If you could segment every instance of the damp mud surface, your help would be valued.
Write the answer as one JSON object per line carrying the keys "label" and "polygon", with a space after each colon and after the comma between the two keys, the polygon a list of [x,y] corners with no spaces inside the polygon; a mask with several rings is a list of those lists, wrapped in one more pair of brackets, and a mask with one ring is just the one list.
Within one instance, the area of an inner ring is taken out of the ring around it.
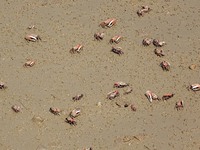
{"label": "damp mud surface", "polygon": [[[187,89],[189,85],[200,82],[200,36],[199,32],[200,18],[199,0],[155,0],[151,1],[143,0],[51,0],[2,0],[0,14],[1,41],[0,46],[0,80],[6,84],[6,89],[0,91],[0,150],[21,150],[25,149],[36,150],[82,150],[91,147],[95,150],[130,150],[134,149],[143,150],[163,150],[174,149],[189,150],[200,149],[200,108],[200,91],[194,92]],[[160,58],[154,54],[154,45],[144,47],[141,42],[145,38],[154,38],[168,43],[162,48],[166,55]],[[133,90],[131,94],[123,95],[125,88],[119,88],[120,96],[112,100],[106,99],[107,93],[117,89],[112,86],[117,80],[129,83]],[[151,90],[160,97],[167,93],[175,93],[174,97],[166,101],[154,101],[150,103],[144,95],[147,90]],[[72,126],[64,120],[74,108],[81,108],[81,114],[76,119],[78,125]],[[98,25],[107,18],[117,18],[116,26],[104,29]],[[37,42],[28,42],[23,38],[30,33],[39,34],[42,40]],[[139,17],[136,12],[143,5],[147,5],[152,9],[149,13],[145,13],[143,17]],[[79,43],[84,46],[82,52],[73,54],[69,53],[70,49]],[[120,56],[111,52],[112,45],[122,47],[124,54]],[[120,35],[125,38],[118,44],[110,44],[109,40],[116,35]],[[163,71],[159,63],[165,60],[171,64],[170,71]],[[106,37],[101,41],[96,41],[93,34],[97,32],[104,32]],[[178,111],[175,108],[175,102],[184,100],[184,108]],[[28,59],[37,61],[33,67],[22,67]],[[60,115],[55,115],[49,112],[50,107],[62,109]],[[14,105],[21,106],[21,112],[16,113],[10,108]],[[84,94],[83,98],[77,101],[71,99],[78,94]],[[125,104],[134,104],[136,111],[132,111],[130,107],[124,107]],[[35,25],[34,29],[26,29],[31,25]],[[195,64],[192,70],[188,67]]]}

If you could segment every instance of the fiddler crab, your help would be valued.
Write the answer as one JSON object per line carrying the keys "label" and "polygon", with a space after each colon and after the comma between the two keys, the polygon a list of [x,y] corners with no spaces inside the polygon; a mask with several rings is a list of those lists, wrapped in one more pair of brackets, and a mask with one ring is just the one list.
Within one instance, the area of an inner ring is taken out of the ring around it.
{"label": "fiddler crab", "polygon": [[116,19],[115,18],[111,18],[109,19],[108,19],[100,23],[100,25],[103,29],[104,28],[108,27],[109,28],[116,24]]}
{"label": "fiddler crab", "polygon": [[71,125],[75,125],[73,126],[77,125],[77,123],[74,118],[73,118],[69,116],[69,117],[66,118],[66,122],[70,124]]}
{"label": "fiddler crab", "polygon": [[160,98],[154,93],[148,90],[149,91],[146,91],[145,95],[149,101],[150,102],[152,103],[153,100],[160,100]]}
{"label": "fiddler crab", "polygon": [[25,40],[29,41],[34,42],[41,40],[41,37],[39,35],[33,34],[29,34],[25,36]]}
{"label": "fiddler crab", "polygon": [[121,88],[129,86],[129,84],[124,82],[120,82],[122,81],[118,82],[115,82],[113,86],[115,88]]}
{"label": "fiddler crab", "polygon": [[152,10],[149,6],[142,6],[141,9],[138,10],[137,13],[139,17],[142,16],[144,16],[144,13],[147,13]]}
{"label": "fiddler crab", "polygon": [[166,43],[165,41],[160,41],[156,39],[154,39],[153,42],[154,46],[159,47],[161,47],[167,44]]}
{"label": "fiddler crab", "polygon": [[179,110],[183,108],[184,107],[184,103],[182,99],[181,101],[176,102],[175,107],[178,111]]}
{"label": "fiddler crab", "polygon": [[94,34],[94,38],[99,41],[102,40],[103,40],[105,33],[103,32],[99,32]]}
{"label": "fiddler crab", "polygon": [[21,107],[16,105],[14,105],[11,107],[13,111],[17,113],[21,111]]}
{"label": "fiddler crab", "polygon": [[36,61],[32,60],[27,60],[29,61],[25,62],[26,63],[22,66],[26,67],[30,67],[34,66]]}
{"label": "fiddler crab", "polygon": [[72,98],[74,101],[76,101],[80,100],[83,96],[83,94],[79,94],[75,96]]}
{"label": "fiddler crab", "polygon": [[114,43],[118,44],[122,39],[123,37],[119,35],[117,35],[115,36],[110,39],[110,43]]}
{"label": "fiddler crab", "polygon": [[48,110],[55,115],[60,115],[61,111],[59,108],[54,108],[52,107]]}
{"label": "fiddler crab", "polygon": [[157,47],[154,51],[156,55],[160,57],[165,56],[164,51],[163,53],[163,49],[159,49]]}
{"label": "fiddler crab", "polygon": [[167,100],[171,98],[176,94],[173,93],[168,93],[166,94],[165,94],[162,96],[162,100]]}
{"label": "fiddler crab", "polygon": [[144,38],[146,39],[143,39],[142,43],[144,46],[148,46],[152,43],[152,39],[148,38]]}
{"label": "fiddler crab", "polygon": [[75,46],[70,50],[70,53],[81,53],[79,52],[83,49],[83,45],[79,44]]}
{"label": "fiddler crab", "polygon": [[0,89],[6,89],[8,87],[6,86],[5,85],[3,82],[0,82]]}
{"label": "fiddler crab", "polygon": [[125,95],[128,94],[129,94],[134,90],[130,87],[128,87],[124,92],[123,94]]}
{"label": "fiddler crab", "polygon": [[119,96],[120,94],[118,90],[114,90],[116,91],[112,91],[107,94],[107,99],[110,99],[111,100]]}
{"label": "fiddler crab", "polygon": [[164,62],[161,62],[160,66],[161,66],[163,70],[168,71],[170,70],[170,63],[166,61],[162,61]]}
{"label": "fiddler crab", "polygon": [[70,113],[70,117],[73,118],[74,118],[80,115],[81,111],[80,108],[79,108],[72,110]]}
{"label": "fiddler crab", "polygon": [[125,53],[123,52],[121,47],[112,47],[111,51],[119,55],[121,55]]}
{"label": "fiddler crab", "polygon": [[193,91],[200,91],[200,84],[193,84],[189,86],[188,89],[191,89]]}

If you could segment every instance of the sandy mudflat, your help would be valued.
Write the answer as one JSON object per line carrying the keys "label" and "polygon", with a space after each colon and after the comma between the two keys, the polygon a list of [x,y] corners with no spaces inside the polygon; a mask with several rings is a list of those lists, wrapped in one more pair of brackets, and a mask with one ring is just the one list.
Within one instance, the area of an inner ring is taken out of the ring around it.
{"label": "sandy mudflat", "polygon": [[[200,36],[199,32],[200,22],[200,0],[154,0],[150,2],[146,0],[39,0],[32,1],[28,0],[2,0],[0,8],[0,41],[0,80],[6,84],[8,88],[0,91],[0,150],[82,150],[91,146],[94,150],[130,150],[134,149],[141,150],[196,150],[200,149],[200,92],[187,91],[187,86],[194,83],[200,83]],[[145,47],[141,45],[142,38],[155,38],[166,41],[167,45],[162,48],[167,55],[161,58],[154,54],[154,46]],[[128,95],[123,95],[123,89],[118,89],[121,95],[113,100],[106,100],[107,93],[114,90],[113,83],[117,81],[128,82],[133,89],[132,93]],[[161,97],[165,93],[175,93],[174,97],[165,102],[161,101],[154,101],[150,104],[144,94],[147,90],[151,90]],[[125,38],[117,45],[123,48],[124,54],[119,56],[110,51],[112,46],[109,42],[110,38],[115,35],[121,35]],[[75,108],[80,108],[82,112],[80,116],[76,118],[78,126],[71,126],[64,121],[67,116]],[[113,17],[117,19],[117,24],[110,29],[103,29],[98,26],[101,21]],[[26,42],[24,36],[30,33],[40,34],[42,41],[37,42]],[[142,17],[138,17],[136,12],[142,5],[149,5],[153,10]],[[79,54],[70,54],[69,50],[78,43],[84,44],[84,50]],[[162,60],[170,61],[171,67],[170,71],[163,71],[159,65]],[[128,103],[134,103],[138,109],[135,113],[130,108],[118,107],[115,102],[121,105]],[[49,107],[57,107],[63,110],[60,116],[56,116],[49,112]],[[95,41],[93,36],[95,32],[105,32],[105,38],[101,41]],[[35,66],[28,68],[22,67],[28,58],[36,60]],[[183,100],[185,105],[184,109],[177,111],[173,108],[178,100]],[[17,114],[10,109],[13,104],[21,106],[23,111]],[[85,96],[80,101],[72,102],[72,97],[82,92]],[[197,64],[196,69],[191,70],[187,67],[192,64]],[[42,118],[42,122],[33,119],[34,116]],[[26,29],[30,25],[35,25],[36,29]],[[101,106],[97,106],[97,102],[101,102]]]}

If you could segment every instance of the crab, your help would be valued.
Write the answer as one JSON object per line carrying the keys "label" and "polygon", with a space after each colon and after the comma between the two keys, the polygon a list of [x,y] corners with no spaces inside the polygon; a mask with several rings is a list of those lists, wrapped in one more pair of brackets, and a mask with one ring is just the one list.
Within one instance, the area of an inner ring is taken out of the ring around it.
{"label": "crab", "polygon": [[6,86],[5,85],[3,82],[0,82],[0,89],[6,89],[8,87]]}
{"label": "crab", "polygon": [[143,39],[142,43],[144,46],[148,46],[152,43],[152,39],[148,38],[144,38],[146,39]]}
{"label": "crab", "polygon": [[112,91],[107,94],[107,98],[111,100],[119,96],[120,95],[118,90],[113,90],[115,91]]}
{"label": "crab", "polygon": [[156,39],[154,39],[153,42],[154,46],[159,47],[161,47],[167,44],[166,43],[165,41],[160,41]]}
{"label": "crab", "polygon": [[118,44],[122,39],[123,37],[119,35],[117,35],[115,36],[110,39],[110,43],[114,43]]}
{"label": "crab", "polygon": [[41,40],[41,37],[39,35],[33,34],[29,34],[25,36],[25,40],[29,41],[34,42]]}
{"label": "crab", "polygon": [[61,111],[59,108],[54,108],[52,107],[48,110],[55,115],[60,115]]}
{"label": "crab", "polygon": [[119,55],[121,55],[125,53],[123,52],[121,47],[112,47],[111,51]]}
{"label": "crab", "polygon": [[167,93],[168,94],[165,94],[162,96],[162,100],[169,100],[167,99],[171,98],[176,94],[172,93]]}
{"label": "crab", "polygon": [[166,61],[162,61],[164,62],[161,62],[160,66],[161,66],[163,70],[168,71],[170,70],[170,63]]}
{"label": "crab", "polygon": [[26,63],[22,66],[27,67],[31,67],[35,65],[35,61],[33,60],[27,60],[29,61],[25,62]]}
{"label": "crab", "polygon": [[104,28],[108,27],[109,28],[116,24],[116,19],[115,18],[111,18],[109,19],[108,19],[100,23],[100,25],[103,29]]}
{"label": "crab", "polygon": [[70,112],[70,116],[71,118],[75,118],[75,117],[79,116],[81,111],[80,108],[76,108],[78,109],[75,109]]}
{"label": "crab", "polygon": [[157,47],[154,51],[156,55],[160,57],[165,56],[164,51],[163,53],[163,49],[159,49]]}
{"label": "crab", "polygon": [[134,90],[130,87],[128,87],[124,92],[123,94],[125,95],[128,94],[129,94]]}
{"label": "crab", "polygon": [[83,45],[79,44],[75,46],[70,50],[70,53],[81,53],[79,52],[83,49]]}
{"label": "crab", "polygon": [[149,6],[142,6],[140,10],[137,11],[137,13],[139,17],[144,15],[144,13],[147,13],[152,10]]}
{"label": "crab", "polygon": [[71,125],[75,125],[73,126],[77,125],[77,123],[74,118],[70,117],[67,117],[66,120],[66,122],[70,124]]}
{"label": "crab", "polygon": [[94,38],[99,41],[99,40],[103,40],[105,33],[103,32],[99,32],[94,34]]}
{"label": "crab", "polygon": [[153,100],[160,100],[160,98],[154,93],[148,90],[149,91],[146,91],[145,95],[149,101],[151,104]]}
{"label": "crab", "polygon": [[189,88],[194,91],[199,91],[200,89],[200,84],[192,84],[192,86],[191,84]]}
{"label": "crab", "polygon": [[14,105],[11,107],[13,111],[17,113],[21,111],[21,107],[16,105]]}
{"label": "crab", "polygon": [[181,101],[176,102],[175,107],[178,111],[179,110],[184,107],[184,103],[182,99]]}
{"label": "crab", "polygon": [[80,100],[83,96],[83,94],[79,94],[75,96],[72,98],[74,101],[76,101]]}
{"label": "crab", "polygon": [[115,82],[113,86],[115,88],[121,88],[129,86],[129,84],[124,82],[120,82],[122,81],[118,82]]}

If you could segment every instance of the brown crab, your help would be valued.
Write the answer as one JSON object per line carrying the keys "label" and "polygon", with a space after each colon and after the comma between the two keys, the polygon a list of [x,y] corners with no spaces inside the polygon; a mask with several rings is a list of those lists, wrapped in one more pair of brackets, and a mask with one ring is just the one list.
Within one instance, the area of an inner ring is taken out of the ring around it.
{"label": "brown crab", "polygon": [[152,39],[148,38],[144,38],[146,39],[143,39],[142,43],[144,46],[148,46],[152,43]]}
{"label": "brown crab", "polygon": [[156,39],[154,39],[153,42],[154,46],[159,47],[161,47],[167,44],[166,43],[165,41],[160,41]]}
{"label": "brown crab", "polygon": [[34,60],[27,60],[29,61],[25,62],[26,63],[22,66],[26,67],[30,67],[34,66],[36,61]]}
{"label": "brown crab", "polygon": [[119,35],[117,35],[115,36],[110,39],[110,43],[114,43],[118,44],[122,39],[123,37]]}
{"label": "brown crab", "polygon": [[70,50],[70,53],[81,53],[79,52],[83,49],[83,45],[79,44],[75,46]]}
{"label": "brown crab", "polygon": [[115,88],[121,88],[129,86],[129,84],[124,82],[120,82],[122,81],[118,82],[115,82],[113,86]]}
{"label": "brown crab", "polygon": [[160,66],[161,66],[163,70],[168,71],[170,70],[170,63],[166,61],[162,61],[164,62],[161,62]]}
{"label": "brown crab", "polygon": [[73,126],[77,125],[77,123],[74,118],[73,118],[69,116],[69,117],[66,118],[66,122],[70,124],[71,125],[75,125]]}
{"label": "brown crab", "polygon": [[3,82],[0,82],[0,89],[6,89],[8,87],[6,86],[5,85]]}
{"label": "brown crab", "polygon": [[131,104],[130,107],[132,111],[136,111],[137,110],[135,104]]}
{"label": "brown crab", "polygon": [[187,88],[190,89],[193,91],[200,91],[200,84],[198,84],[196,83],[191,85]]}
{"label": "brown crab", "polygon": [[120,95],[118,90],[113,90],[115,91],[112,91],[107,94],[107,98],[111,100],[119,96]]}
{"label": "brown crab", "polygon": [[94,34],[94,38],[99,41],[99,40],[103,40],[105,33],[103,32],[99,33],[101,32],[96,33]]}
{"label": "brown crab", "polygon": [[157,47],[154,51],[156,55],[160,57],[165,56],[164,51],[163,53],[163,49],[159,49]]}
{"label": "brown crab", "polygon": [[121,55],[125,53],[123,52],[121,47],[112,47],[111,51],[119,55]]}
{"label": "brown crab", "polygon": [[150,102],[152,103],[153,100],[160,100],[160,99],[156,94],[151,92],[152,91],[147,90],[149,91],[146,91],[145,95],[149,101]]}
{"label": "brown crab", "polygon": [[116,19],[115,18],[111,18],[109,19],[108,19],[100,23],[100,25],[103,29],[104,28],[108,27],[109,28],[116,24]]}
{"label": "brown crab", "polygon": [[11,107],[13,111],[17,113],[21,111],[21,107],[16,105],[14,105]]}
{"label": "brown crab", "polygon": [[74,118],[80,115],[81,111],[80,108],[79,108],[72,110],[70,113],[70,117],[73,118]]}
{"label": "brown crab", "polygon": [[176,94],[173,93],[168,93],[166,94],[165,94],[162,96],[162,100],[167,100],[171,98]]}
{"label": "brown crab", "polygon": [[149,6],[142,6],[141,9],[138,10],[137,13],[139,17],[144,15],[144,13],[147,13],[152,10]]}
{"label": "brown crab", "polygon": [[29,34],[25,36],[25,40],[29,41],[34,42],[41,40],[41,37],[39,35],[33,34]]}
{"label": "brown crab", "polygon": [[74,101],[76,101],[80,100],[83,96],[83,94],[79,94],[75,96],[72,98]]}
{"label": "brown crab", "polygon": [[175,107],[178,111],[179,110],[183,108],[184,106],[183,100],[176,102]]}
{"label": "brown crab", "polygon": [[54,108],[52,107],[48,110],[55,115],[60,115],[61,111],[59,108]]}

